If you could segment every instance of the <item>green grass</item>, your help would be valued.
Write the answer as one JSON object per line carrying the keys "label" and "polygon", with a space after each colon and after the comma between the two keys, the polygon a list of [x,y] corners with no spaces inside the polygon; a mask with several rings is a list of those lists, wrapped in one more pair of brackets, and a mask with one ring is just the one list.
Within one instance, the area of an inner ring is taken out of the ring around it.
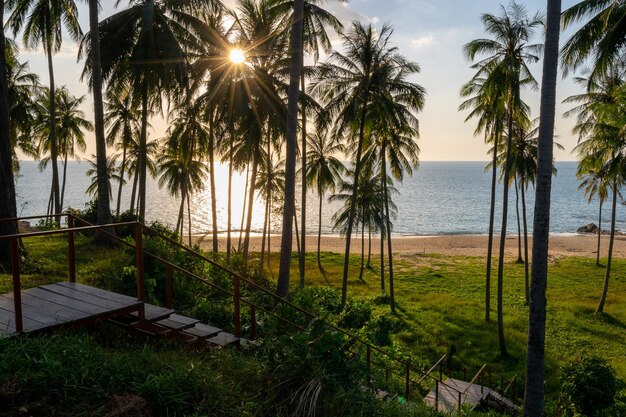
{"label": "green grass", "polygon": [[[510,357],[504,359],[500,356],[497,333],[496,314],[496,269],[492,272],[491,323],[484,321],[485,262],[483,257],[444,256],[440,255],[396,255],[394,264],[396,300],[399,318],[405,322],[406,328],[393,336],[395,343],[409,351],[420,360],[433,363],[454,344],[456,361],[476,370],[484,363],[490,364],[498,371],[509,376],[516,373],[523,378],[524,371],[528,316],[524,293],[524,267],[507,258],[505,264],[503,302],[505,336]],[[605,314],[594,315],[603,285],[605,269],[595,266],[595,259],[576,257],[562,257],[550,261],[547,298],[548,304],[546,342],[547,385],[549,393],[554,397],[558,388],[559,368],[585,354],[602,356],[608,360],[622,379],[626,379],[626,260],[614,259]],[[348,298],[372,300],[381,295],[378,258],[373,258],[374,269],[364,274],[364,283],[357,280],[361,257],[353,257],[351,261]],[[322,262],[330,285],[340,291],[344,256],[333,253],[322,253]],[[317,268],[316,255],[310,252],[307,256],[307,285],[329,285]],[[376,312],[389,311],[388,305],[372,303]],[[296,278],[293,285],[297,285],[297,262],[294,257],[292,272]],[[278,257],[272,259],[273,265],[278,265]]]}
{"label": "green grass", "polygon": [[[524,371],[528,309],[524,299],[524,268],[507,258],[504,285],[504,316],[506,340],[510,356],[504,360],[499,354],[495,315],[495,276],[492,285],[492,323],[484,322],[484,260],[480,257],[449,257],[437,255],[399,255],[394,263],[398,319],[402,324],[392,335],[393,349],[410,353],[421,364],[431,364],[453,347],[455,360],[476,372],[484,362],[490,364],[499,372],[509,377],[516,374],[523,379]],[[558,393],[559,368],[585,354],[596,354],[607,359],[622,379],[626,377],[626,260],[615,259],[607,304],[603,315],[593,315],[601,291],[605,269],[596,267],[593,259],[572,257],[552,259],[549,266],[547,334],[546,339],[547,386],[549,397],[554,401]],[[78,236],[77,241],[77,273],[79,281],[94,284],[105,288],[120,279],[122,268],[133,264],[132,254],[125,250],[97,245],[87,238]],[[64,279],[67,275],[66,242],[62,237],[29,239],[25,244],[29,255],[24,263],[22,280],[24,288]],[[365,273],[363,282],[358,280],[360,258],[352,257],[348,299],[369,301],[375,316],[388,315],[389,308],[381,294],[377,267],[378,257],[373,258],[374,269]],[[340,254],[322,253],[322,263],[327,272],[328,282],[319,273],[315,253],[308,253],[306,262],[307,286],[328,286],[340,290],[343,258]],[[0,275],[0,293],[8,292],[11,288],[9,275]],[[293,255],[292,286],[297,286],[298,279],[296,254]],[[273,254],[269,275],[275,276],[278,268],[278,254]]]}

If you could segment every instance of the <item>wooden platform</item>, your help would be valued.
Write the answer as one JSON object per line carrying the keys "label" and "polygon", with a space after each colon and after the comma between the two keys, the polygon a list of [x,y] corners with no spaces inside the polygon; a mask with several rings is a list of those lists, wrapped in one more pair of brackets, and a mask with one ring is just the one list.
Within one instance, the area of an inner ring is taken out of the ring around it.
{"label": "wooden platform", "polygon": [[[437,410],[444,412],[454,412],[458,410],[458,392],[465,392],[467,389],[467,393],[461,397],[462,406],[468,404],[473,408],[477,406],[491,392],[490,388],[467,382],[455,379],[449,378],[444,381],[444,384],[439,384],[439,392]],[[424,398],[425,403],[435,407],[435,388]]]}
{"label": "wooden platform", "polygon": [[[24,333],[66,325],[76,325],[85,324],[96,320],[109,318],[139,310],[143,303],[134,298],[76,283],[60,282],[21,291]],[[7,337],[15,334],[15,322],[13,293],[0,295],[0,337]]]}

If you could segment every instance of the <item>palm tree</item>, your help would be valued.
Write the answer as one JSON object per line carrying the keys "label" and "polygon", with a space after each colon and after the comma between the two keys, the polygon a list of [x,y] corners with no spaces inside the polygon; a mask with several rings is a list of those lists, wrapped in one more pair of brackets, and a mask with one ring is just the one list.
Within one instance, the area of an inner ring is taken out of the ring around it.
{"label": "palm tree", "polygon": [[[108,89],[117,90],[125,88],[129,82],[133,97],[137,97],[141,104],[141,123],[139,147],[139,198],[138,205],[140,219],[145,216],[147,165],[147,140],[148,116],[150,110],[160,109],[162,95],[174,97],[188,83],[189,53],[196,49],[201,49],[201,38],[211,30],[195,16],[214,6],[217,0],[202,0],[191,2],[181,2],[177,0],[131,0],[128,8],[108,17],[99,24],[102,79],[109,81]],[[90,37],[85,37],[81,45],[79,56],[90,54],[93,48]],[[91,60],[87,60],[83,76],[95,76]]]}
{"label": "palm tree", "polygon": [[597,194],[599,201],[597,243],[596,266],[600,267],[600,252],[602,228],[602,207],[608,196],[608,174],[605,167],[595,168],[586,164],[579,164],[577,176],[581,181],[578,190],[583,189],[585,194],[588,198],[589,204]]}
{"label": "palm tree", "polygon": [[[0,218],[11,218],[16,217],[16,198],[12,159],[12,149],[10,141],[9,96],[7,77],[6,71],[2,70],[0,73]],[[9,270],[11,257],[10,252],[10,244],[7,240],[0,241],[0,269]],[[0,222],[0,235],[5,235],[16,234],[18,231],[16,222]],[[4,30],[0,30],[0,69],[6,68],[5,41]],[[0,1],[0,27],[4,29],[4,1]]]}
{"label": "palm tree", "polygon": [[[473,60],[479,55],[489,55],[474,65],[478,70],[476,76],[486,78],[488,84],[496,80],[490,80],[491,74],[496,77],[498,85],[504,90],[501,96],[507,102],[507,139],[504,178],[509,178],[511,169],[511,153],[514,121],[516,117],[523,117],[527,110],[520,97],[521,88],[525,84],[536,85],[527,64],[538,61],[537,53],[542,49],[540,44],[528,44],[537,28],[543,25],[543,18],[538,14],[529,18],[524,7],[512,1],[508,9],[503,7],[501,17],[490,14],[483,14],[482,20],[488,33],[493,35],[494,39],[477,39],[465,45],[464,50],[468,58]],[[503,325],[502,294],[505,244],[507,227],[509,182],[504,180],[502,225],[500,237],[500,242],[498,266],[498,330],[500,351],[502,356],[507,356]]]}
{"label": "palm tree", "polygon": [[[406,77],[419,71],[417,65],[409,62],[390,43],[392,28],[385,24],[380,31],[375,31],[371,25],[365,27],[356,21],[349,32],[341,35],[344,44],[345,54],[335,52],[329,57],[329,61],[320,65],[311,91],[318,94],[328,114],[335,120],[335,135],[342,136],[347,128],[356,132],[357,142],[351,149],[355,149],[354,177],[352,199],[356,199],[358,183],[362,168],[362,153],[365,147],[366,128],[371,129],[367,116],[377,109],[393,109],[397,103],[405,105],[411,111],[421,108],[423,92],[421,87],[406,81]],[[355,204],[351,204],[346,234],[346,244],[342,282],[342,306],[346,304],[350,248],[353,222],[357,214]]]}
{"label": "palm tree", "polygon": [[14,35],[21,31],[23,43],[29,48],[34,48],[41,44],[48,61],[49,85],[49,114],[50,148],[52,167],[52,192],[54,213],[58,215],[63,211],[60,198],[59,180],[57,160],[58,156],[58,148],[55,123],[56,118],[55,83],[52,56],[61,49],[62,37],[62,26],[73,40],[77,41],[82,35],[78,19],[78,12],[74,0],[5,0],[6,6],[11,12],[6,24],[12,31]]}
{"label": "palm tree", "polygon": [[[55,103],[56,119],[55,126],[57,146],[57,151],[63,160],[63,168],[60,205],[63,209],[63,204],[66,181],[68,158],[76,156],[76,148],[81,152],[86,151],[85,132],[93,130],[93,125],[85,118],[85,114],[80,108],[85,100],[85,96],[77,97],[72,96],[65,86],[55,91]],[[52,160],[52,147],[50,127],[48,123],[50,116],[49,111],[50,107],[48,102],[49,98],[47,88],[43,88],[37,99],[37,105],[35,125],[32,135],[38,139],[38,149],[37,153],[41,159],[39,166],[42,171]],[[54,209],[53,196],[51,192],[49,208],[52,213]]]}
{"label": "palm tree", "polygon": [[[99,177],[98,166],[96,156],[92,154],[92,159],[87,161],[90,167],[86,172],[86,175],[91,178],[91,181],[85,193],[99,199]],[[111,181],[119,181],[120,179],[117,168],[117,164],[116,155],[111,155],[107,158],[106,169],[107,193],[106,198],[110,200],[113,198],[112,185]]]}
{"label": "palm tree", "polygon": [[562,19],[564,29],[588,17],[590,19],[568,39],[561,51],[561,59],[565,75],[570,70],[575,70],[583,65],[590,57],[592,70],[589,79],[598,79],[608,72],[615,62],[620,60],[625,39],[626,22],[624,18],[626,14],[626,3],[621,0],[612,1],[602,0],[582,0],[563,12]]}
{"label": "palm tree", "polygon": [[118,189],[116,209],[116,217],[120,216],[122,187],[125,182],[124,177],[127,170],[127,154],[129,146],[134,139],[139,137],[140,125],[140,114],[136,103],[128,91],[121,94],[111,94],[105,103],[106,111],[104,115],[104,124],[108,127],[107,138],[107,144],[111,145],[117,142],[117,147],[122,153],[122,160],[119,169],[120,180]]}
{"label": "palm tree", "polygon": [[329,191],[334,193],[337,183],[342,177],[345,171],[345,167],[341,161],[334,156],[345,150],[342,144],[332,141],[327,132],[317,132],[309,135],[309,142],[311,149],[307,152],[306,157],[308,161],[306,165],[306,175],[304,175],[308,186],[314,186],[317,192],[319,200],[318,215],[318,230],[317,261],[320,272],[325,276],[325,271],[321,264],[320,254],[321,244],[322,216],[322,211],[324,199],[324,194]]}
{"label": "palm tree", "polygon": [[299,86],[303,65],[303,34],[304,0],[294,0],[294,10],[292,20],[290,50],[291,50],[287,107],[286,132],[285,131],[286,147],[284,207],[282,226],[281,250],[277,291],[277,295],[285,297],[288,291],[290,278],[290,268],[292,248],[292,226],[295,213],[295,194],[298,110]]}
{"label": "palm tree", "polygon": [[[304,68],[304,52],[313,56],[315,64],[319,59],[320,49],[329,54],[332,50],[332,45],[326,27],[330,27],[337,33],[341,33],[343,26],[336,16],[322,8],[320,4],[328,0],[304,0],[303,8],[302,37],[302,45],[301,64],[303,69],[300,75],[300,94],[304,97],[306,90],[306,72]],[[301,227],[299,264],[300,286],[304,287],[305,277],[306,230],[307,175],[302,175],[301,200]],[[307,112],[306,101],[301,102],[301,145],[300,149],[301,161],[301,167],[300,172],[307,173],[307,142],[308,138],[307,127]],[[270,0],[274,12],[284,17],[286,29],[290,27],[294,17],[294,0]]]}
{"label": "palm tree", "polygon": [[525,414],[529,417],[543,417],[544,401],[545,367],[545,340],[546,296],[551,184],[553,157],[553,143],[556,97],[556,83],[558,67],[561,0],[548,0],[547,5],[547,18],[541,94],[541,103],[538,144],[537,179],[533,228],[533,249],[527,350],[524,407]]}
{"label": "palm tree", "polygon": [[267,237],[267,252],[268,268],[270,261],[270,253],[271,215],[273,208],[277,207],[279,202],[282,206],[282,201],[281,197],[284,193],[285,181],[284,161],[273,161],[269,153],[263,156],[267,160],[267,164],[262,164],[257,180],[256,188],[260,190],[259,195],[265,202],[265,210],[261,254],[259,264],[263,268],[264,259],[266,235]]}

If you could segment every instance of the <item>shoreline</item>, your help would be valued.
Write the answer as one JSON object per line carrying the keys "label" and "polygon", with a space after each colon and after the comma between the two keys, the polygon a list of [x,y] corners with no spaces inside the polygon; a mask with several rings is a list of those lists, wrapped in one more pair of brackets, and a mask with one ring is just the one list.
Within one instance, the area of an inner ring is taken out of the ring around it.
{"label": "shoreline", "polygon": [[[392,237],[393,253],[405,256],[432,254],[455,256],[487,256],[488,235],[464,234],[455,235],[419,236],[396,235]],[[549,255],[554,257],[575,256],[587,257],[596,259],[597,235],[573,234],[554,234],[550,236]],[[345,239],[335,235],[321,235],[320,250],[326,252],[343,253],[345,249]],[[615,235],[613,257],[626,257],[626,235]],[[517,257],[518,251],[518,242],[517,235],[507,235],[505,253],[507,257]],[[212,241],[210,233],[201,235],[192,235],[192,241],[199,244],[205,250],[212,250]],[[261,252],[261,236],[256,235],[250,237],[250,252]],[[307,235],[307,252],[312,253],[317,251],[317,235]],[[280,235],[271,234],[271,252],[278,252],[280,248]],[[361,237],[352,239],[351,246],[351,252],[355,254],[361,252]],[[609,239],[607,235],[602,235],[601,244],[601,258],[607,255]],[[380,250],[380,239],[372,236],[372,254],[378,254]],[[499,240],[499,236],[494,236],[493,243],[493,254],[497,255]],[[219,241],[220,250],[226,250],[226,237],[220,236]],[[233,233],[232,243],[236,246],[238,241],[238,233]],[[528,235],[530,257],[532,249],[532,235]],[[365,241],[365,252],[369,251],[367,237]],[[293,250],[297,251],[297,245],[294,237]],[[522,236],[522,254],[524,249]]]}

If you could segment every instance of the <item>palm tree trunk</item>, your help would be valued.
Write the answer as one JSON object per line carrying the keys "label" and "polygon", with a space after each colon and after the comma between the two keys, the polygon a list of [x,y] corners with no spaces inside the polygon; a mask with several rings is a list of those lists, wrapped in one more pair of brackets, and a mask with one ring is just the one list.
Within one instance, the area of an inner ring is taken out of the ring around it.
{"label": "palm tree trunk", "polygon": [[321,263],[321,242],[322,220],[323,196],[323,192],[318,184],[319,205],[318,210],[318,229],[317,252],[317,258],[318,268],[322,273],[323,269]]}
{"label": "palm tree trunk", "polygon": [[371,259],[372,239],[372,231],[371,226],[368,225],[368,251],[367,264],[366,264],[368,269],[371,269]]}
{"label": "palm tree trunk", "polygon": [[212,230],[213,234],[212,245],[213,243],[213,254],[216,255],[219,249],[218,242],[217,206],[216,199],[215,169],[214,154],[214,147],[215,143],[214,132],[214,113],[211,108],[210,114],[209,135],[208,151],[209,155],[210,183],[211,197]]}
{"label": "palm tree trunk", "polygon": [[[307,145],[307,119],[305,103],[303,99],[301,106],[302,106],[302,123],[301,156],[302,189],[301,190],[301,250],[299,258],[299,265],[300,287],[304,289],[305,279],[305,266],[306,244],[306,218],[307,188],[306,181],[307,163],[306,159]],[[305,78],[304,71],[301,70],[301,95],[304,96],[305,92]],[[301,54],[301,67],[304,68],[304,54]]]}
{"label": "palm tree trunk", "polygon": [[504,266],[505,248],[507,228],[508,212],[509,180],[511,168],[511,151],[512,141],[513,119],[514,112],[513,105],[513,87],[511,87],[509,92],[508,109],[508,124],[505,167],[504,178],[502,226],[501,227],[498,265],[497,288],[497,308],[498,330],[498,335],[500,352],[502,357],[507,357],[508,353],[506,347],[504,332],[503,313],[503,282]]}
{"label": "palm tree trunk", "polygon": [[231,239],[232,217],[232,188],[233,166],[233,147],[234,135],[232,134],[234,130],[231,123],[231,135],[229,149],[229,154],[228,191],[227,214],[227,233],[226,252],[227,260],[230,260],[231,254],[231,248],[232,244]]}
{"label": "palm tree trunk", "polygon": [[293,219],[294,223],[295,233],[296,236],[297,252],[299,256],[301,252],[299,235],[298,226],[297,216],[295,212],[294,213]]}
{"label": "palm tree trunk", "polygon": [[130,210],[133,215],[135,215],[135,207],[136,199],[138,184],[138,179],[139,175],[138,170],[138,166],[136,166],[133,175],[133,185],[131,195]]}
{"label": "palm tree trunk", "polygon": [[[10,142],[10,123],[9,114],[8,83],[5,71],[0,71],[0,218],[12,218],[17,216],[15,186],[13,170],[12,149]],[[0,270],[8,271],[10,268],[11,250],[9,241],[5,239],[0,241]],[[0,235],[11,235],[18,233],[17,222],[13,221],[0,222]],[[4,28],[4,1],[0,1],[0,28]],[[0,29],[0,51],[5,51],[5,38],[4,31]],[[5,54],[0,52],[0,68],[6,68]]]}
{"label": "palm tree trunk", "polygon": [[394,285],[393,266],[392,239],[391,241],[391,226],[389,206],[389,201],[388,184],[386,172],[386,142],[383,142],[382,152],[381,150],[382,158],[382,162],[381,166],[383,173],[383,184],[384,200],[387,236],[388,259],[389,279],[389,285],[390,305],[392,314],[396,314],[395,303]]}
{"label": "palm tree trunk", "polygon": [[598,232],[597,245],[596,266],[601,266],[600,261],[601,236],[602,228],[601,229],[602,221],[602,212],[603,200],[604,199],[600,198],[599,207],[599,219]]}
{"label": "palm tree trunk", "polygon": [[[97,224],[110,224],[112,221],[110,205],[111,194],[110,189],[109,174],[107,171],[106,141],[104,127],[104,113],[102,91],[102,72],[101,68],[99,22],[98,20],[99,0],[89,0],[89,14],[91,46],[91,54],[90,58],[92,66],[92,88],[94,103],[94,121],[96,144],[97,173],[98,189]],[[95,238],[101,241],[107,241],[111,238],[100,231],[96,231]],[[112,228],[108,233],[115,233]]]}
{"label": "palm tree trunk", "polygon": [[248,198],[248,207],[245,233],[243,253],[243,258],[246,263],[249,257],[249,246],[250,236],[252,221],[253,207],[254,201],[254,196],[258,166],[260,155],[258,148],[259,144],[255,144],[255,148],[254,152],[252,170],[249,187]]}
{"label": "palm tree trunk", "polygon": [[297,139],[298,109],[299,82],[302,71],[303,39],[303,20],[304,0],[294,0],[294,7],[291,36],[291,47],[290,80],[288,91],[288,98],[286,132],[286,152],[284,204],[280,261],[277,289],[277,295],[284,298],[289,290],[292,247],[292,219],[295,214],[295,195]]}
{"label": "palm tree trunk", "polygon": [[514,182],[516,197],[516,216],[517,222],[518,240],[517,238],[518,246],[518,258],[516,262],[519,264],[523,263],[522,251],[521,236],[521,223],[520,219],[519,198],[519,190],[518,186],[517,175],[514,178]]}
{"label": "palm tree trunk", "polygon": [[177,221],[176,231],[177,235],[181,238],[181,241],[184,241],[183,229],[184,215],[185,197],[185,193],[183,189],[181,192],[181,201],[179,209],[179,213]]}
{"label": "palm tree trunk", "polygon": [[548,0],[542,83],[541,92],[540,119],[538,145],[537,181],[534,213],[531,284],[531,299],[529,312],[528,343],[526,362],[524,409],[526,417],[542,417],[544,408],[545,349],[546,296],[549,234],[550,199],[553,157],[553,143],[559,49],[559,42],[561,11],[561,0]]}
{"label": "palm tree trunk", "polygon": [[529,303],[530,301],[530,279],[529,268],[528,245],[528,238],[527,215],[526,211],[525,188],[525,179],[522,174],[521,182],[520,186],[521,190],[522,207],[524,239],[524,260],[525,282],[525,294],[526,302]]}
{"label": "palm tree trunk", "polygon": [[603,313],[604,308],[608,291],[610,276],[615,233],[616,217],[616,212],[617,190],[618,186],[614,182],[613,187],[612,207],[611,220],[611,228],[609,242],[608,255],[604,283],[601,297],[597,308],[595,312],[596,314]]}
{"label": "palm tree trunk", "polygon": [[50,39],[46,39],[46,51],[50,84],[49,97],[49,114],[50,118],[49,122],[50,130],[49,134],[51,154],[52,176],[52,189],[54,214],[58,216],[56,220],[60,224],[61,205],[60,204],[59,178],[57,161],[58,157],[58,144],[56,134],[56,118],[55,81],[53,64],[52,59],[52,45]]}
{"label": "palm tree trunk", "polygon": [[67,154],[65,154],[63,160],[64,158],[63,165],[63,171],[62,178],[61,195],[60,200],[61,208],[63,208],[64,204],[64,197],[66,185],[67,173],[67,166],[68,158]]}
{"label": "palm tree trunk", "polygon": [[[365,223],[363,220],[361,223],[361,262],[359,274],[359,281],[363,281],[363,277],[365,260],[365,242],[364,233]],[[364,218],[364,211],[362,208],[362,218]]]}
{"label": "palm tree trunk", "polygon": [[361,160],[362,151],[364,140],[367,105],[367,98],[363,105],[360,118],[359,137],[356,155],[354,180],[351,198],[346,235],[346,242],[344,260],[342,282],[342,308],[345,307],[347,299],[348,274],[349,270],[349,262],[353,224],[355,219],[356,211],[356,200],[360,178],[362,165]]}
{"label": "palm tree trunk", "polygon": [[498,146],[500,138],[499,120],[496,123],[496,130],[494,136],[494,141],[492,165],[492,174],[491,193],[489,225],[489,230],[487,256],[486,275],[485,310],[485,319],[488,323],[490,320],[491,283],[491,271],[493,244],[494,227],[495,219],[495,203],[496,195],[497,173],[497,164]]}
{"label": "palm tree trunk", "polygon": [[238,250],[241,251],[242,249],[242,244],[244,225],[246,214],[247,200],[249,183],[250,169],[250,163],[246,167],[246,178],[244,190],[244,197],[242,209],[242,214],[240,226],[239,231]]}
{"label": "palm tree trunk", "polygon": [[145,218],[146,204],[146,190],[147,168],[147,134],[148,112],[148,90],[147,81],[144,80],[143,83],[141,95],[142,104],[141,117],[141,129],[138,158],[139,182],[139,194],[137,203],[139,211],[139,217],[142,222]]}
{"label": "palm tree trunk", "polygon": [[[268,270],[270,269],[271,249],[271,209],[268,215],[268,225],[267,246],[267,264]],[[271,203],[271,199],[270,197],[270,201]]]}
{"label": "palm tree trunk", "polygon": [[191,193],[187,192],[187,207],[188,227],[188,239],[189,247],[193,246],[192,245],[192,220],[190,206],[190,194]]}
{"label": "palm tree trunk", "polygon": [[384,255],[384,247],[385,235],[384,214],[381,220],[382,220],[381,224],[380,247],[380,274],[381,292],[384,293],[385,291],[384,264],[385,266]]}
{"label": "palm tree trunk", "polygon": [[269,203],[266,199],[266,201],[264,213],[264,219],[262,237],[261,251],[260,256],[259,265],[261,269],[263,268],[265,252],[266,232],[267,231],[269,208]]}
{"label": "palm tree trunk", "polygon": [[121,204],[122,190],[124,181],[124,177],[126,168],[126,161],[127,145],[125,141],[123,145],[122,162],[120,168],[120,175],[118,191],[117,200],[116,211],[116,215],[119,219],[120,213]]}

